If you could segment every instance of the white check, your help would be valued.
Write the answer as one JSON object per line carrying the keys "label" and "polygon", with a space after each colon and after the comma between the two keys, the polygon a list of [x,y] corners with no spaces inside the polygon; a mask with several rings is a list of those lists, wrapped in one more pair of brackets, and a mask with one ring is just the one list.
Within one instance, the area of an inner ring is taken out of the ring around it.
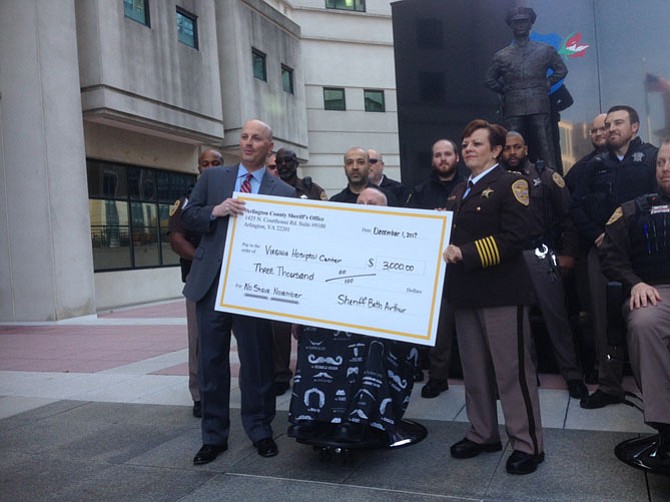
{"label": "white check", "polygon": [[449,242],[452,212],[347,204],[259,195],[235,193],[234,196],[246,202],[245,214],[230,219],[215,309],[222,311],[432,346],[435,342],[446,265],[442,258],[442,252]]}

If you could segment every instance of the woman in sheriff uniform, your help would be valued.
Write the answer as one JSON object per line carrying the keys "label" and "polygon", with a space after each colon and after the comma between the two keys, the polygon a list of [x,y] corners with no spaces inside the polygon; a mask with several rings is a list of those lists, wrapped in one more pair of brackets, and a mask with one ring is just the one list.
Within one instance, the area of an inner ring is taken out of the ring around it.
{"label": "woman in sheriff uniform", "polygon": [[542,432],[535,365],[531,356],[532,343],[526,310],[533,300],[531,284],[522,254],[529,237],[531,215],[529,209],[529,189],[527,181],[518,175],[504,170],[498,163],[506,138],[506,129],[478,119],[467,125],[462,136],[462,156],[471,173],[467,181],[454,189],[447,208],[454,211],[452,242],[444,252],[444,259],[448,262],[446,291],[447,299],[454,307],[459,349],[462,362],[466,397],[466,406],[470,427],[464,439],[451,446],[451,455],[455,458],[470,458],[484,452],[493,452],[502,450],[498,428],[496,400],[499,393],[505,419],[505,426],[513,451],[506,464],[507,473],[526,474],[533,472],[544,459]]}

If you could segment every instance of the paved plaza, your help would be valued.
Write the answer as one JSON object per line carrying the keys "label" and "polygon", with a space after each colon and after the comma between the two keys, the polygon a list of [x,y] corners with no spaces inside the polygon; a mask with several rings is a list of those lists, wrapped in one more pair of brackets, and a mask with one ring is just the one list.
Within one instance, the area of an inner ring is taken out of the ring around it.
{"label": "paved plaza", "polygon": [[[450,389],[435,399],[420,398],[420,384],[415,387],[407,415],[427,427],[429,437],[415,446],[394,450],[360,451],[348,463],[337,459],[322,461],[318,453],[286,436],[289,392],[277,399],[278,413],[273,425],[280,454],[272,458],[260,458],[242,431],[239,415],[234,410],[228,451],[206,466],[193,466],[191,459],[200,446],[199,420],[193,418],[187,385],[185,310],[181,300],[120,310],[57,323],[25,323],[0,326],[0,501],[75,500],[121,501],[272,500],[310,501],[339,499],[349,501],[379,500],[418,501],[454,500],[521,501],[655,501],[670,500],[670,478],[646,474],[618,462],[612,450],[619,441],[650,432],[639,410],[621,404],[598,410],[582,410],[577,400],[570,399],[561,379],[555,375],[540,375],[542,416],[545,429],[546,460],[534,474],[514,477],[505,473],[505,461],[510,452],[508,443],[501,453],[484,454],[469,460],[451,459],[448,446],[463,437],[467,426],[462,382],[450,380]],[[232,349],[233,376],[232,407],[239,407],[237,354]],[[634,387],[628,376],[626,384],[630,391]]]}

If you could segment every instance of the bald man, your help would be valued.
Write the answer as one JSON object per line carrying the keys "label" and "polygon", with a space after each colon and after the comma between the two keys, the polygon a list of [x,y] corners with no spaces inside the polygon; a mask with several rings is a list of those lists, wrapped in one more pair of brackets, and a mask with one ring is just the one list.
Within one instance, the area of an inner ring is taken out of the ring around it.
{"label": "bald man", "polygon": [[228,447],[229,420],[230,374],[229,354],[231,331],[236,335],[240,368],[241,416],[244,429],[260,456],[271,457],[278,453],[271,426],[275,413],[274,377],[272,351],[272,332],[269,320],[221,312],[214,309],[227,230],[230,220],[245,211],[245,202],[231,196],[235,191],[280,196],[295,197],[295,189],[266,171],[265,162],[273,148],[272,129],[259,120],[249,120],[244,124],[240,137],[241,162],[237,165],[218,167],[205,171],[196,184],[182,216],[185,227],[202,235],[184,291],[185,296],[196,303],[199,342],[199,378],[203,417],[201,422],[202,446],[192,461],[197,465],[211,462]]}

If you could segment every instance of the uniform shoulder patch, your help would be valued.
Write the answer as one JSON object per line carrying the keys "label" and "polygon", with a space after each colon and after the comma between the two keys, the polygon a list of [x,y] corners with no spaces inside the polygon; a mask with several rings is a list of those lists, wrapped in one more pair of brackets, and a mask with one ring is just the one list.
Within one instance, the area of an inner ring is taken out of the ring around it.
{"label": "uniform shoulder patch", "polygon": [[609,219],[606,224],[607,225],[613,224],[615,222],[623,216],[623,211],[621,206],[619,206],[614,212]]}
{"label": "uniform shoulder patch", "polygon": [[513,194],[517,201],[525,206],[529,206],[529,189],[528,184],[526,180],[521,179],[514,182],[511,186]]}
{"label": "uniform shoulder patch", "polygon": [[552,176],[552,180],[553,180],[555,184],[561,188],[565,188],[565,182],[563,178],[559,173],[555,172],[554,172]]}
{"label": "uniform shoulder patch", "polygon": [[170,206],[169,211],[169,216],[171,217],[176,213],[179,208],[181,203],[181,199],[178,199]]}

